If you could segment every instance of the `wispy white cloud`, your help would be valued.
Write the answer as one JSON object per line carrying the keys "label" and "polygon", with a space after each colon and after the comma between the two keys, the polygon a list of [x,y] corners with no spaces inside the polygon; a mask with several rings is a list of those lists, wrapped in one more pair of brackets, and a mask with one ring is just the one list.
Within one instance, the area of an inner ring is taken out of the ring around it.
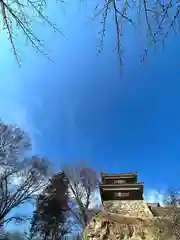
{"label": "wispy white cloud", "polygon": [[151,203],[155,203],[159,202],[162,206],[164,204],[165,192],[165,190],[158,191],[157,189],[145,189],[145,192],[144,197],[147,202]]}
{"label": "wispy white cloud", "polygon": [[28,134],[31,140],[33,148],[33,152],[35,152],[37,148],[36,137],[36,136],[40,134],[40,132],[35,126],[31,117],[30,112],[28,112],[27,108],[21,104],[12,102],[10,101],[1,101],[0,104],[0,117],[5,123],[10,124],[15,124],[17,125]]}
{"label": "wispy white cloud", "polygon": [[95,191],[95,192],[92,197],[92,200],[90,204],[89,208],[93,209],[96,208],[94,209],[99,208],[100,208],[102,204],[99,190]]}
{"label": "wispy white cloud", "polygon": [[[22,85],[15,75],[11,78],[7,76],[2,76],[0,82],[0,97],[1,95],[0,104],[0,119],[4,121],[7,124],[16,124],[24,131],[28,134],[31,140],[32,146],[32,153],[36,153],[38,150],[38,145],[36,141],[37,136],[41,133],[36,127],[33,120],[32,115],[33,108],[40,107],[38,103],[36,107],[36,104],[33,97],[27,101],[25,100],[26,98]],[[16,214],[16,213],[21,214],[25,213],[31,215],[34,208],[32,205],[28,203],[14,209],[10,214],[10,216]],[[20,184],[21,178],[16,176],[15,175],[13,181],[15,185]],[[13,223],[8,225],[10,230],[16,227]],[[25,227],[27,230],[27,224],[25,224],[23,228]]]}
{"label": "wispy white cloud", "polygon": [[3,73],[3,75],[0,80],[0,119],[1,119],[6,123],[12,124],[16,124],[23,130],[28,134],[31,139],[33,146],[33,150],[34,152],[37,147],[36,138],[36,136],[40,134],[40,132],[36,127],[34,123],[33,115],[34,109],[41,108],[40,103],[37,98],[37,97],[33,96],[29,99],[29,94],[27,97],[27,85],[25,81],[26,79],[22,81],[21,82],[20,77],[18,74],[20,74],[20,69],[18,69],[18,73],[17,75],[15,72],[12,78],[12,73],[8,72]]}

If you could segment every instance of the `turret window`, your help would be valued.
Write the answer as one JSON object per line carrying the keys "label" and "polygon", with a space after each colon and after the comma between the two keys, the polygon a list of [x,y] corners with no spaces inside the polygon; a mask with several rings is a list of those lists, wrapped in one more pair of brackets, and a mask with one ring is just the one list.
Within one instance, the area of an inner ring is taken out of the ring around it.
{"label": "turret window", "polygon": [[128,192],[115,192],[115,197],[129,197],[130,195],[130,193]]}
{"label": "turret window", "polygon": [[121,179],[116,179],[118,180],[114,180],[114,184],[122,184],[126,183],[126,181]]}

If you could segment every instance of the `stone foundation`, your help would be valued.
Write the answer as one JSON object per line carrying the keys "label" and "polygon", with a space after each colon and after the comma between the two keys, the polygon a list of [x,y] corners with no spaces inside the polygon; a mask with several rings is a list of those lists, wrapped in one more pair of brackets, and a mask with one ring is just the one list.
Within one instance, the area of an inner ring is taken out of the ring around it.
{"label": "stone foundation", "polygon": [[128,216],[123,216],[119,214],[115,214],[106,212],[102,212],[92,219],[92,220],[86,228],[83,235],[83,240],[175,240],[173,233],[173,224],[170,220],[163,218],[157,219],[159,218],[144,218]]}
{"label": "stone foundation", "polygon": [[153,215],[149,208],[144,200],[131,200],[125,201],[119,200],[121,201],[115,200],[117,201],[105,201],[103,202],[104,210],[108,212],[113,213],[124,215],[139,217],[153,217]]}

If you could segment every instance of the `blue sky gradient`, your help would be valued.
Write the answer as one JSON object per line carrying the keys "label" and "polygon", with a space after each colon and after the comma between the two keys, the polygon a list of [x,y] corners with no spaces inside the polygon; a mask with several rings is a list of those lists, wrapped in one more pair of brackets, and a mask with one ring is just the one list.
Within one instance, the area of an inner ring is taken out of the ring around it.
{"label": "blue sky gradient", "polygon": [[136,71],[139,66],[139,58],[144,42],[137,40],[136,36],[130,33],[128,26],[124,36],[125,62],[123,79],[120,75],[118,58],[112,50],[116,42],[113,23],[109,21],[107,28],[107,36],[105,40],[105,49],[100,55],[96,56],[96,46],[99,40],[98,32],[101,27],[98,18],[91,22],[87,21],[94,7],[89,4],[82,11],[75,2],[71,7],[66,6],[64,11],[56,6],[49,7],[47,12],[52,20],[58,24],[63,33],[67,36],[68,40],[53,32],[47,27],[34,25],[36,33],[40,33],[46,44],[55,63],[51,63],[27,46],[21,48],[22,66],[19,70],[10,51],[9,44],[5,36],[0,36],[0,41],[4,46],[4,52],[0,57],[1,74],[0,83],[0,117],[10,123],[17,123],[29,133],[32,139],[34,152],[48,158],[58,168],[66,162],[78,159],[89,161],[90,166],[100,171],[111,172],[138,172],[140,181],[145,182],[147,197],[151,198],[151,191],[163,190],[169,186],[179,187],[178,177],[180,172],[180,74],[179,56],[180,52],[178,39],[172,37],[167,41],[165,50],[152,51],[141,72]]}

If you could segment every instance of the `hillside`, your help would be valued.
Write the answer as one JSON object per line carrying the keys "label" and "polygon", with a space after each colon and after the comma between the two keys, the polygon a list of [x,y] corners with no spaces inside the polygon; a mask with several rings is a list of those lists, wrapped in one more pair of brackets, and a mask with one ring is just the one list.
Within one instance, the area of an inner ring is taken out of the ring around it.
{"label": "hillside", "polygon": [[[143,201],[108,201],[104,206],[104,210],[93,218],[85,230],[83,238],[85,240],[164,240],[175,239],[173,235],[173,224],[171,218],[166,216],[153,216],[152,212],[149,209],[147,204]],[[156,208],[156,212],[158,212],[158,214],[166,212],[166,209],[160,208]]]}
{"label": "hillside", "polygon": [[173,239],[171,229],[172,229],[172,225],[171,221],[167,218],[157,218],[153,217],[151,218],[144,218],[128,216],[123,216],[116,214],[106,212],[102,212],[93,218],[87,228],[85,229],[83,239],[86,240],[158,240],[166,240]]}

